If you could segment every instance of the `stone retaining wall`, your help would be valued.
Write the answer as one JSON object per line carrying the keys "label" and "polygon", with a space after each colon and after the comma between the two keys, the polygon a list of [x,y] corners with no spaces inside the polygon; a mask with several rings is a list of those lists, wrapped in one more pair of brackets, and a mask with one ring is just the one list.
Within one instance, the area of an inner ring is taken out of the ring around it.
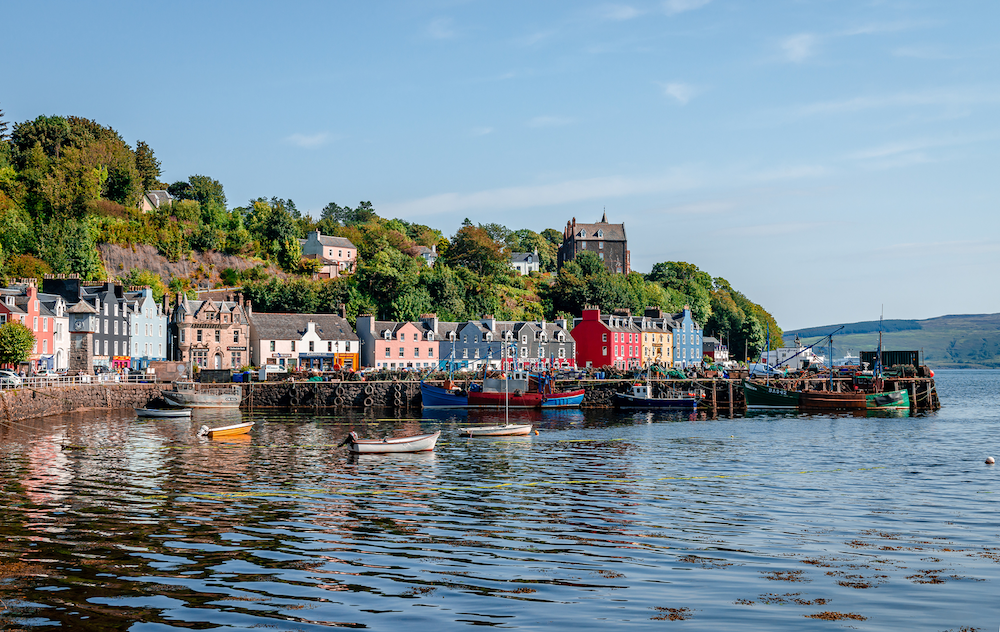
{"label": "stone retaining wall", "polygon": [[29,388],[7,389],[0,391],[0,419],[10,422],[36,417],[60,414],[92,409],[109,409],[143,407],[158,396],[165,385],[159,384],[81,384],[40,388]]}

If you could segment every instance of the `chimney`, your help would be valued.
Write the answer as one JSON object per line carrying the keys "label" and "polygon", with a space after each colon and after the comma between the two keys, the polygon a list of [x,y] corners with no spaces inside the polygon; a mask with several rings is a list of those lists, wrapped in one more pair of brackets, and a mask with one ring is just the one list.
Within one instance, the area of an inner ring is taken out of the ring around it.
{"label": "chimney", "polygon": [[495,316],[491,314],[489,315],[483,315],[481,320],[482,324],[488,328],[492,332],[496,332],[496,323]]}
{"label": "chimney", "polygon": [[248,299],[247,299],[244,304],[244,309],[245,313],[248,318],[253,315],[252,314],[252,302]]}
{"label": "chimney", "polygon": [[340,303],[339,305],[338,303],[337,311],[338,315],[342,318],[346,318],[346,306],[344,303]]}

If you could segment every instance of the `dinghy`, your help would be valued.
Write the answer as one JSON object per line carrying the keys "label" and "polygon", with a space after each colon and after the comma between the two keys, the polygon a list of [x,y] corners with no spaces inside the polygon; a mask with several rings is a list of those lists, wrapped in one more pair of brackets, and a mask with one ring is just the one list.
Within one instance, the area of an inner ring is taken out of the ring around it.
{"label": "dinghy", "polygon": [[353,430],[343,442],[348,445],[350,452],[361,454],[396,453],[409,453],[433,450],[440,435],[440,431],[428,434],[392,438],[388,437],[381,439],[360,439]]}
{"label": "dinghy", "polygon": [[206,436],[209,438],[217,438],[244,434],[249,433],[255,422],[246,422],[242,423],[214,428],[210,428],[204,424],[199,431],[198,436]]}
{"label": "dinghy", "polygon": [[141,418],[191,418],[191,409],[163,409],[137,408],[135,410],[137,416]]}

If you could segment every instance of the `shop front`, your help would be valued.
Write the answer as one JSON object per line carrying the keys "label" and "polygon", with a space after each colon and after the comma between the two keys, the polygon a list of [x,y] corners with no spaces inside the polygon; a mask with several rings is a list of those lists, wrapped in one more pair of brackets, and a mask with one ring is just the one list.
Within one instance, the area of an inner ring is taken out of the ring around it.
{"label": "shop front", "polygon": [[357,367],[358,361],[358,353],[304,353],[299,355],[299,365],[301,369],[310,370],[326,371],[347,370],[353,370]]}
{"label": "shop front", "polygon": [[112,368],[116,370],[129,367],[131,363],[131,358],[128,356],[112,356],[111,363]]}

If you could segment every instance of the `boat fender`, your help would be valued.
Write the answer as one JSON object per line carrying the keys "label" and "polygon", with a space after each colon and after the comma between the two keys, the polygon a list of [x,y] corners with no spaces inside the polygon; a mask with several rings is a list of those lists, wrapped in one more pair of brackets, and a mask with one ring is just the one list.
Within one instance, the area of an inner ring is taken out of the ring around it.
{"label": "boat fender", "polygon": [[198,436],[203,436],[207,435],[210,429],[207,425],[202,425],[199,430],[198,432]]}
{"label": "boat fender", "polygon": [[368,408],[372,407],[374,401],[372,397],[367,397],[364,401],[364,405],[367,409]]}
{"label": "boat fender", "polygon": [[993,465],[995,462],[994,458],[991,456],[986,458],[985,463],[989,465]]}
{"label": "boat fender", "polygon": [[539,435],[539,432],[536,428],[535,433],[536,436]]}
{"label": "boat fender", "polygon": [[370,384],[369,384],[365,387],[364,391],[366,395],[372,395],[374,392],[374,385]]}
{"label": "boat fender", "polygon": [[335,406],[342,406],[344,403],[344,398],[341,396],[337,396],[334,401]]}

